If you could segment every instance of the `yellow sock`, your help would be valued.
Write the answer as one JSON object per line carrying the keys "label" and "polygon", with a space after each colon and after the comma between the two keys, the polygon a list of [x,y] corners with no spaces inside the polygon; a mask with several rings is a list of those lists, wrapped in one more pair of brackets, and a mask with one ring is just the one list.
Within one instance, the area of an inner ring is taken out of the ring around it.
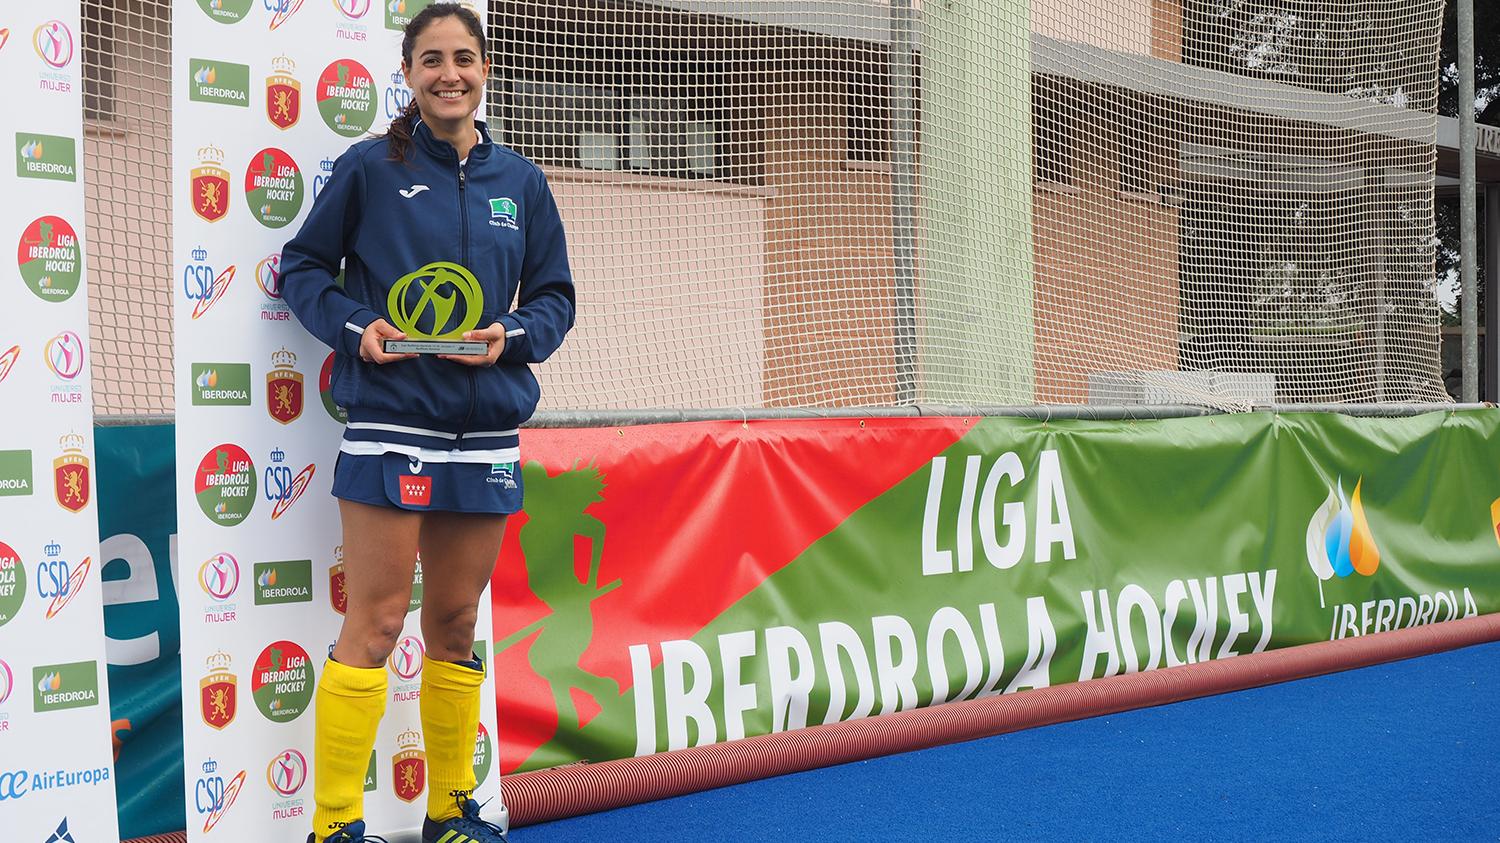
{"label": "yellow sock", "polygon": [[364,780],[378,727],[386,705],[387,677],[385,668],[356,668],[345,665],[328,658],[317,687],[315,707],[314,808],[313,825],[317,840],[321,840],[346,824],[363,817]]}
{"label": "yellow sock", "polygon": [[476,786],[473,764],[474,749],[478,731],[483,668],[429,659],[423,666],[420,700],[420,714],[427,756],[428,790],[428,814],[434,821],[443,821],[460,815],[456,797],[470,798]]}

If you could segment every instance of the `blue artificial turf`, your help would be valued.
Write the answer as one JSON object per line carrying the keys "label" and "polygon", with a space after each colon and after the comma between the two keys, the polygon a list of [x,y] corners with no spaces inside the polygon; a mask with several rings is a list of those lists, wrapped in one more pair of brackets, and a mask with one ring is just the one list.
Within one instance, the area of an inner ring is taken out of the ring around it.
{"label": "blue artificial turf", "polygon": [[513,843],[639,839],[657,841],[766,840],[866,841],[871,840],[1500,840],[1500,642],[1405,661],[796,774],[514,830]]}

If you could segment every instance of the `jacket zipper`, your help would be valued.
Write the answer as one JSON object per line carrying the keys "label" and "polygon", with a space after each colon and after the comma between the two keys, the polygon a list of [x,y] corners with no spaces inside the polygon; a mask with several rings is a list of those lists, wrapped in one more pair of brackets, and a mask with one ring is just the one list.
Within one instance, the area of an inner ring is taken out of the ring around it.
{"label": "jacket zipper", "polygon": [[[467,267],[468,263],[469,229],[467,219],[467,206],[465,192],[466,181],[463,162],[458,164],[458,189],[460,209],[461,237],[461,265]],[[472,419],[477,402],[477,391],[476,374],[471,367],[467,374],[469,385],[470,401],[468,412],[458,433],[456,445],[461,445],[463,438]]]}

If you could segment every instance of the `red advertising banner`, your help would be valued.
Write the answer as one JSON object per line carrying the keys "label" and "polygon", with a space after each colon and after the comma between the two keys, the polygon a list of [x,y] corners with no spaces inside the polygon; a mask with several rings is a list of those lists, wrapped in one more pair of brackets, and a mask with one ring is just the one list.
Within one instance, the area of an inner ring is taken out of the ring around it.
{"label": "red advertising banner", "polygon": [[[605,429],[527,430],[522,437],[527,510],[511,518],[492,585],[503,774],[584,759],[603,760],[572,738],[631,688],[632,672],[627,644],[691,637],[865,504],[928,463],[967,432],[972,419],[851,419],[691,423]],[[629,742],[616,755],[631,755]]]}

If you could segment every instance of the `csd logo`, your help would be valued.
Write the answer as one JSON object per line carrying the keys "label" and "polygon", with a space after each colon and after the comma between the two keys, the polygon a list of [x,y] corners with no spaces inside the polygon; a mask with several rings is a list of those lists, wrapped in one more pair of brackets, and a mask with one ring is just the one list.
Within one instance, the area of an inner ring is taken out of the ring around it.
{"label": "csd logo", "polygon": [[397,71],[391,75],[392,85],[386,87],[384,91],[383,104],[386,119],[393,119],[401,113],[411,101],[412,93],[404,82],[404,77]]}
{"label": "csd logo", "polygon": [[195,807],[199,815],[222,811],[224,804],[225,783],[222,777],[214,775],[197,778],[195,789]]}
{"label": "csd logo", "polygon": [[25,795],[28,791],[30,782],[30,775],[25,769],[18,769],[12,771],[0,772],[0,802],[18,799]]}

